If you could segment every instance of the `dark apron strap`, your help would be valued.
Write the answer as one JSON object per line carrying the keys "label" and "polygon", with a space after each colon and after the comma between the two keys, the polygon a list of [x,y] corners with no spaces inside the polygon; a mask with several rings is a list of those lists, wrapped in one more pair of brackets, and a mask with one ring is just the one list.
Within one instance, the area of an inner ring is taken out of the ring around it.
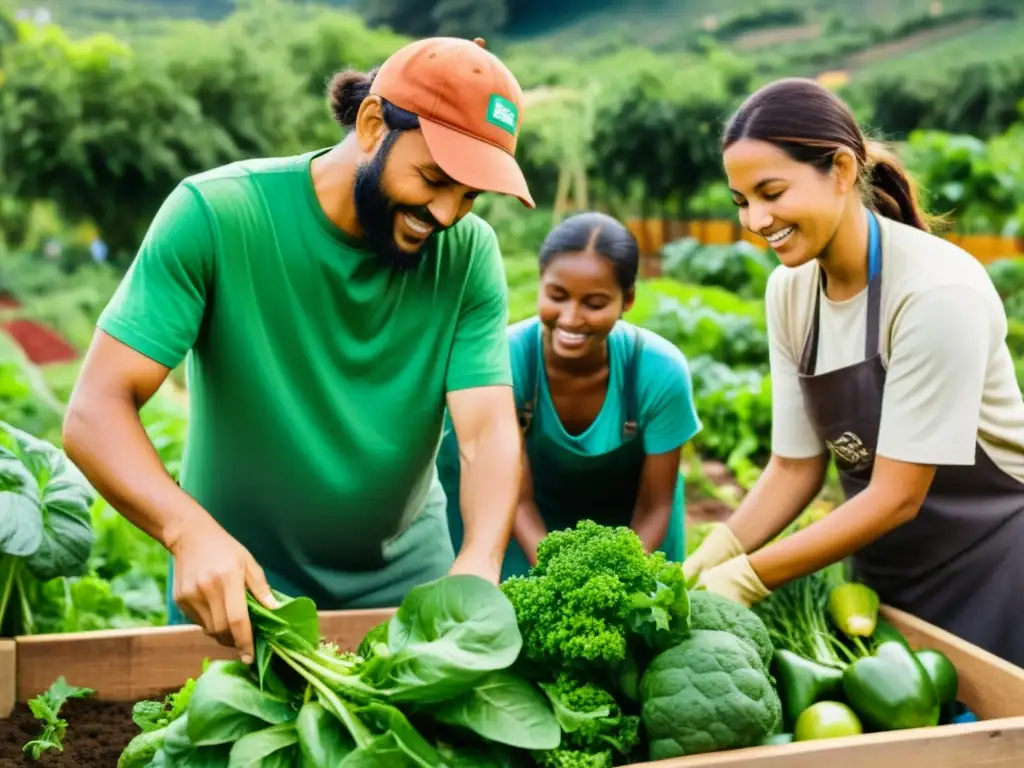
{"label": "dark apron strap", "polygon": [[[865,360],[870,359],[878,354],[880,346],[881,269],[882,261],[879,226],[876,215],[868,210],[869,228],[868,266],[869,270],[867,326],[865,340]],[[827,285],[826,275],[822,269],[820,285],[815,293],[815,301],[810,332],[802,352],[800,364],[800,373],[809,376],[815,376],[819,334],[820,298]]]}
{"label": "dark apron strap", "polygon": [[523,397],[521,402],[517,402],[517,411],[518,419],[521,430],[524,435],[528,432],[532,423],[536,405],[536,394],[539,388],[539,381],[542,325],[537,323],[536,333],[526,335],[525,364],[523,372]]}
{"label": "dark apron strap", "polygon": [[638,431],[639,405],[637,401],[638,386],[636,381],[638,374],[641,355],[643,347],[643,338],[636,328],[631,326],[633,339],[633,354],[628,360],[624,371],[623,392],[626,410],[626,418],[623,427],[623,440],[627,439],[636,435]]}
{"label": "dark apron strap", "polygon": [[[520,427],[524,435],[530,430],[535,411],[541,365],[541,341],[542,327],[538,324],[536,333],[526,335],[525,364],[523,371],[523,396],[521,401],[517,403],[517,414]],[[623,392],[626,405],[626,416],[623,428],[623,438],[634,436],[638,431],[639,405],[637,401],[637,389],[636,379],[639,369],[639,363],[643,347],[643,338],[636,328],[632,328],[633,344],[633,355],[628,358],[623,381]]]}

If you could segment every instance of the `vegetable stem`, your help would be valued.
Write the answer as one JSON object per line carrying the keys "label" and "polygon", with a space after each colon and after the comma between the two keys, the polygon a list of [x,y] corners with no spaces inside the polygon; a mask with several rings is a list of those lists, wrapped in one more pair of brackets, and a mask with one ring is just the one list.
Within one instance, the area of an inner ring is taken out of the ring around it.
{"label": "vegetable stem", "polygon": [[350,732],[358,747],[364,747],[372,741],[373,735],[352,713],[336,693],[314,675],[308,671],[299,663],[304,658],[299,655],[295,655],[278,645],[270,643],[271,649],[309,683],[317,691],[325,708],[329,709]]}
{"label": "vegetable stem", "polygon": [[[7,609],[21,563],[20,559],[9,555],[0,557],[0,634],[2,632]],[[11,634],[16,634],[12,627]]]}

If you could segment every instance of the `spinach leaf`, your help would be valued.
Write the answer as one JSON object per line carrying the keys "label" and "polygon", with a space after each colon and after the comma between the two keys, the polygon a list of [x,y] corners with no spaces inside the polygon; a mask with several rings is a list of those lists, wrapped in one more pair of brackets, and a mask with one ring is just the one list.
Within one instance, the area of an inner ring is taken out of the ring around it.
{"label": "spinach leaf", "polygon": [[231,748],[228,768],[292,768],[300,763],[300,751],[298,747],[298,735],[294,722],[287,722],[251,732],[239,738]]}
{"label": "spinach leaf", "polygon": [[189,714],[188,713],[173,721],[167,728],[163,744],[147,768],[229,768],[230,744],[222,744],[198,748],[191,743],[188,734],[188,724]]}
{"label": "spinach leaf", "polygon": [[191,696],[188,711],[188,740],[196,747],[233,743],[252,731],[260,730],[268,725],[278,725],[295,719],[296,711],[290,703],[261,690],[252,677],[247,666],[236,661],[214,661],[198,679]]}
{"label": "spinach leaf", "polygon": [[338,719],[316,701],[309,701],[301,708],[295,724],[300,748],[303,760],[303,768],[336,768],[344,757],[354,750],[355,744],[346,731],[341,728]]}
{"label": "spinach leaf", "polygon": [[348,755],[338,768],[446,768],[445,764],[434,747],[414,728],[402,712],[395,707],[385,704],[373,703],[357,708],[358,715],[367,722],[373,730],[380,734]]}
{"label": "spinach leaf", "polygon": [[508,668],[514,663],[522,647],[522,639],[512,604],[498,587],[479,577],[457,574],[412,588],[388,624],[387,641],[389,655],[376,655],[367,661],[361,676],[394,702],[410,701],[429,703],[447,700],[469,690],[478,680],[491,671]]}
{"label": "spinach leaf", "polygon": [[507,671],[501,670],[490,673],[465,694],[430,709],[435,719],[446,724],[464,727],[489,740],[515,747],[532,750],[552,750],[558,747],[561,739],[561,730],[552,709],[543,693],[525,679]]}

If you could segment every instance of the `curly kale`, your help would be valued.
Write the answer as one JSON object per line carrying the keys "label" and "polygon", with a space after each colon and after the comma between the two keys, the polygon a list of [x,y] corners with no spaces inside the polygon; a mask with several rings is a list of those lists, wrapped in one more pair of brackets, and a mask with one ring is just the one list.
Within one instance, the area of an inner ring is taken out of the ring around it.
{"label": "curly kale", "polygon": [[558,749],[534,754],[541,768],[606,768],[627,762],[640,742],[640,716],[623,714],[616,700],[608,691],[568,673],[558,674],[553,683],[542,683],[540,686],[550,700],[562,733],[562,739]]}
{"label": "curly kale", "polygon": [[583,519],[572,529],[551,532],[539,543],[537,564],[527,575],[508,578],[501,588],[513,604],[523,639],[523,659],[538,668],[549,670],[575,669],[587,673],[615,674],[628,659],[631,641],[638,640],[651,649],[661,650],[684,636],[689,626],[689,601],[680,564],[667,561],[663,552],[645,553],[640,538],[626,526],[608,527]]}

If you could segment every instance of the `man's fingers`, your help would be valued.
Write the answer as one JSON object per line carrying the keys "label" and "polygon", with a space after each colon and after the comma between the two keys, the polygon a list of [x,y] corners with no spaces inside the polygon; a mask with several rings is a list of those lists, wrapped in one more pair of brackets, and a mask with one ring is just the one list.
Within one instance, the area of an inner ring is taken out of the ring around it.
{"label": "man's fingers", "polygon": [[270,610],[276,610],[280,605],[274,596],[263,571],[251,556],[247,561],[245,576],[245,586],[262,605]]}
{"label": "man's fingers", "polygon": [[227,628],[244,664],[250,664],[255,656],[252,631],[246,599],[245,585],[241,573],[237,579],[233,578],[228,581],[223,599]]}
{"label": "man's fingers", "polygon": [[208,628],[208,622],[206,617],[194,608],[190,602],[186,601],[176,601],[176,604],[184,616],[191,622],[206,631]]}

